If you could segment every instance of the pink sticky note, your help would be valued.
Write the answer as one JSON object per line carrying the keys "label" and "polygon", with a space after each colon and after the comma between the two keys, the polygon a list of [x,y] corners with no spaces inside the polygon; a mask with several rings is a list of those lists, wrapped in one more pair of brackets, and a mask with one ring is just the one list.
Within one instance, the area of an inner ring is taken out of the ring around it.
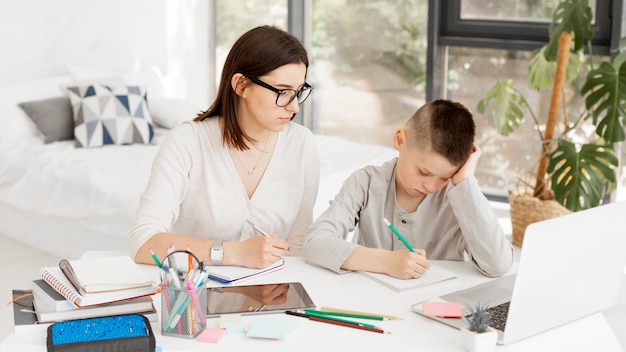
{"label": "pink sticky note", "polygon": [[200,342],[217,343],[226,335],[226,331],[225,329],[215,328],[206,328],[198,337],[198,341]]}
{"label": "pink sticky note", "polygon": [[445,318],[462,318],[462,307],[461,303],[449,302],[423,302],[423,308],[424,314],[428,316],[433,316]]}

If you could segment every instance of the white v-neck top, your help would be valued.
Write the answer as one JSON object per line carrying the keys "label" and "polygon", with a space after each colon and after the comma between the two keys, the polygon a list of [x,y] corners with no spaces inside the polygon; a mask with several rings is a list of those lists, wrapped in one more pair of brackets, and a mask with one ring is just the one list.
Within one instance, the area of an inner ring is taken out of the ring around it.
{"label": "white v-neck top", "polygon": [[312,223],[313,209],[319,186],[319,159],[316,141],[310,130],[295,123],[290,123],[279,133],[273,155],[252,197],[248,198],[245,188],[225,145],[222,141],[218,118],[209,118],[199,122],[187,122],[170,131],[164,140],[153,162],[152,171],[147,187],[142,195],[129,237],[131,253],[133,257],[141,246],[155,234],[161,232],[168,232],[200,238],[219,240],[242,241],[256,233],[245,220],[250,219],[267,232],[276,234],[287,240],[291,249],[297,250],[302,247],[307,228]]}

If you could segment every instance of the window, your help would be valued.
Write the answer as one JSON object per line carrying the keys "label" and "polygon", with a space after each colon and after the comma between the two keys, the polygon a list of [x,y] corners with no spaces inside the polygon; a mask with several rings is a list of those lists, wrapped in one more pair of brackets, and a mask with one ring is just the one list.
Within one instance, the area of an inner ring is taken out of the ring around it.
{"label": "window", "polygon": [[243,1],[223,0],[217,0],[215,3],[215,32],[213,38],[215,44],[214,51],[215,59],[214,92],[219,84],[222,69],[227,56],[234,42],[245,32],[255,27],[263,25],[274,25],[287,31],[287,14],[288,12],[286,0],[247,0]]}
{"label": "window", "polygon": [[[529,120],[522,124],[519,129],[506,137],[502,136],[489,125],[488,117],[476,113],[476,105],[499,79],[512,78],[516,83],[516,88],[520,89],[539,118],[546,116],[549,105],[549,90],[540,92],[532,91],[528,88],[528,62],[534,52],[548,41],[548,28],[552,13],[559,0],[540,0],[520,2],[513,0],[450,0],[442,2],[430,0],[431,12],[437,14],[436,19],[431,21],[429,27],[432,31],[429,52],[429,61],[435,68],[429,80],[429,99],[443,97],[462,102],[474,112],[478,130],[477,143],[482,147],[483,153],[476,176],[487,195],[497,199],[506,199],[507,191],[520,183],[521,176],[534,170],[540,154],[540,136]],[[596,21],[593,45],[594,55],[608,55],[611,43],[610,34],[619,21],[611,18],[609,9],[616,4],[612,1],[598,2],[591,0],[590,4],[594,10]],[[579,105],[583,102],[569,99],[568,105]]]}
{"label": "window", "polygon": [[358,142],[391,146],[393,134],[398,127],[402,127],[408,119],[425,101],[427,2],[418,0],[335,1],[331,0],[312,0],[311,60],[310,79],[315,88],[312,98],[312,129],[317,133],[342,137]]}

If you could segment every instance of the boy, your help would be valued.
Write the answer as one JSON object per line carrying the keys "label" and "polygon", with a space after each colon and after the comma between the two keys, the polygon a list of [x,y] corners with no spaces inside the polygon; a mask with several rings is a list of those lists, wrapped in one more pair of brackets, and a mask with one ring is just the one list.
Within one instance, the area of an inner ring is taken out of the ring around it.
{"label": "boy", "polygon": [[[507,240],[488,201],[481,192],[473,173],[482,151],[474,144],[475,126],[471,113],[461,104],[445,100],[436,100],[423,105],[394,136],[393,144],[399,155],[380,166],[367,166],[355,172],[346,180],[330,206],[310,227],[303,248],[305,260],[310,264],[325,267],[339,273],[355,270],[383,273],[401,279],[419,278],[429,267],[429,259],[464,260],[466,255],[483,274],[494,277],[504,275],[513,263],[513,248]],[[387,218],[416,250],[411,253],[385,223]],[[352,242],[344,240],[353,230],[354,234]]]}

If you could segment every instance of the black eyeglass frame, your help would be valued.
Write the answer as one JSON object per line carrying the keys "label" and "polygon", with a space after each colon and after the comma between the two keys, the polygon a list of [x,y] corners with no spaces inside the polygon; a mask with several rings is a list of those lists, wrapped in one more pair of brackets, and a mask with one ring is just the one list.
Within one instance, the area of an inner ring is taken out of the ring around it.
{"label": "black eyeglass frame", "polygon": [[[298,104],[302,104],[310,95],[312,91],[313,87],[309,83],[305,82],[301,89],[297,90],[293,89],[279,89],[263,81],[256,77],[252,76],[244,76],[252,82],[260,86],[277,93],[275,104],[280,107],[285,107],[292,103],[295,98],[298,97]],[[292,90],[294,93],[286,104],[282,105],[278,104],[278,101],[282,93]],[[305,90],[309,90],[309,92],[300,102],[299,98]]]}

